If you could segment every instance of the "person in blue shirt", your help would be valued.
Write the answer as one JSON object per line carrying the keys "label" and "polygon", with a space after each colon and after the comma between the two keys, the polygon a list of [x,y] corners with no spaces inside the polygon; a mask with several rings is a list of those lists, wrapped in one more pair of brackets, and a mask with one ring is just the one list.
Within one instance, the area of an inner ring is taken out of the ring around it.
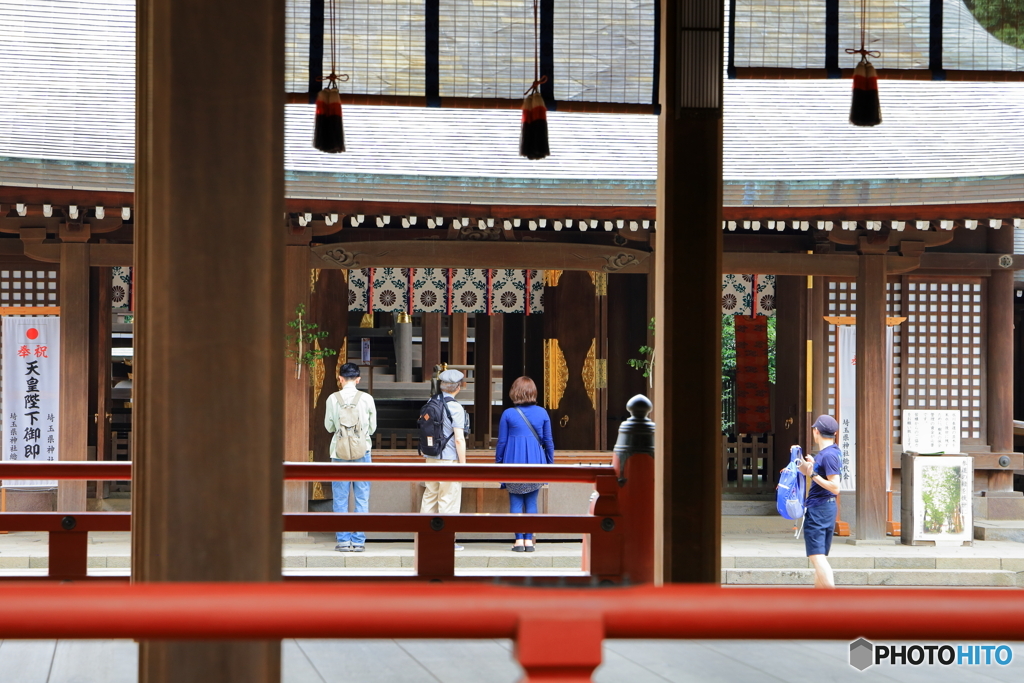
{"label": "person in blue shirt", "polygon": [[834,574],[827,558],[831,546],[837,514],[836,499],[839,493],[841,469],[841,451],[835,443],[835,436],[839,426],[836,420],[828,415],[820,415],[812,426],[812,437],[819,451],[816,458],[808,454],[800,465],[800,471],[810,479],[810,488],[805,501],[806,507],[803,530],[807,555],[815,571],[815,588],[835,588]]}
{"label": "person in blue shirt", "polygon": [[[531,378],[523,376],[513,382],[509,394],[515,407],[504,410],[500,420],[495,459],[498,464],[554,464],[554,449],[549,415],[544,408],[536,405],[537,387]],[[509,493],[511,513],[537,514],[537,500],[542,483],[516,483],[501,484]],[[532,553],[535,549],[533,533],[516,533],[516,539],[511,551]]]}

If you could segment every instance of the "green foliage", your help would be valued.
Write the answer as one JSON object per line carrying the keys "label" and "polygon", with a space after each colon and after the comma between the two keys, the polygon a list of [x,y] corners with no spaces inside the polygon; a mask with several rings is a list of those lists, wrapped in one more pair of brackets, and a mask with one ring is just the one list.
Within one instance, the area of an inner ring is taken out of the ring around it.
{"label": "green foliage", "polygon": [[965,0],[967,6],[981,25],[988,31],[1001,41],[1016,48],[1024,49],[1024,0]]}
{"label": "green foliage", "polygon": [[297,366],[304,365],[312,369],[317,361],[329,356],[333,356],[338,353],[331,348],[316,349],[314,345],[317,340],[326,338],[330,334],[326,331],[318,331],[318,325],[306,322],[304,318],[306,312],[304,304],[299,304],[295,310],[296,318],[286,324],[294,330],[293,334],[286,335],[286,356],[294,360]]}
{"label": "green foliage", "polygon": [[[644,378],[649,378],[652,370],[653,356],[654,348],[643,344],[639,349],[639,353],[645,356],[640,359],[628,359],[627,362],[630,367],[642,372]],[[648,326],[653,338],[655,327],[655,318],[652,317],[649,322]]]}

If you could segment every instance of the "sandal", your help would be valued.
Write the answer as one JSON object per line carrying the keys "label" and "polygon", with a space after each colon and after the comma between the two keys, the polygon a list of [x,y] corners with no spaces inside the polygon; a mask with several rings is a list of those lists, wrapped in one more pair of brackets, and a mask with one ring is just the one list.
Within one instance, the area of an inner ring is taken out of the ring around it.
{"label": "sandal", "polygon": [[513,545],[511,549],[514,552],[525,552],[526,548],[524,546],[520,545]]}

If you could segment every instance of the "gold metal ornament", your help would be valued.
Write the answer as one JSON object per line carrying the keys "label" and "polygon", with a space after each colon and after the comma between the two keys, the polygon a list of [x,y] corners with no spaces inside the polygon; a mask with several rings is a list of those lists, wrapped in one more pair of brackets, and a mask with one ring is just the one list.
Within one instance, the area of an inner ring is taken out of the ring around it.
{"label": "gold metal ornament", "polygon": [[545,339],[543,343],[544,355],[543,359],[544,373],[544,406],[550,410],[557,410],[565,390],[568,378],[568,368],[563,354],[557,339]]}
{"label": "gold metal ornament", "polygon": [[593,408],[597,411],[596,380],[596,340],[594,338],[583,363],[582,374],[583,383]]}
{"label": "gold metal ornament", "polygon": [[[311,376],[313,384],[313,409],[315,410],[317,406],[319,396],[322,391],[326,373],[325,364],[322,357],[318,353],[312,369]],[[321,351],[318,338],[314,344],[315,351]]]}
{"label": "gold metal ornament", "polygon": [[546,286],[553,287],[558,286],[561,277],[564,272],[561,270],[544,270],[544,283]]}
{"label": "gold metal ornament", "polygon": [[597,389],[608,389],[608,359],[596,359],[596,363],[595,370],[596,370],[595,385]]}
{"label": "gold metal ornament", "polygon": [[362,316],[360,324],[360,328],[374,328],[374,319],[373,314],[368,312]]}
{"label": "gold metal ornament", "polygon": [[319,277],[320,277],[321,269],[310,269],[310,294],[314,293]]}
{"label": "gold metal ornament", "polygon": [[412,320],[411,316],[406,312],[403,311],[398,313],[396,320],[396,324],[411,324]]}
{"label": "gold metal ornament", "polygon": [[595,296],[607,296],[608,274],[604,272],[587,271],[595,288]]}
{"label": "gold metal ornament", "polygon": [[[312,500],[321,500],[325,499],[322,483],[323,482],[317,481],[313,483],[312,492]],[[308,462],[314,462],[314,455],[312,449],[308,453]]]}

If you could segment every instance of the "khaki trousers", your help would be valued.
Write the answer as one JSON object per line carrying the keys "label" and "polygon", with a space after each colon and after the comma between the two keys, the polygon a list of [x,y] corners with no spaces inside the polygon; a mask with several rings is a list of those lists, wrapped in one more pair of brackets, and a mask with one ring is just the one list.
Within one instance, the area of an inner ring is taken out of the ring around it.
{"label": "khaki trousers", "polygon": [[[420,513],[456,514],[461,511],[461,482],[426,482],[421,505]],[[426,463],[440,465],[457,464],[458,460],[442,460],[438,458],[424,458]]]}

